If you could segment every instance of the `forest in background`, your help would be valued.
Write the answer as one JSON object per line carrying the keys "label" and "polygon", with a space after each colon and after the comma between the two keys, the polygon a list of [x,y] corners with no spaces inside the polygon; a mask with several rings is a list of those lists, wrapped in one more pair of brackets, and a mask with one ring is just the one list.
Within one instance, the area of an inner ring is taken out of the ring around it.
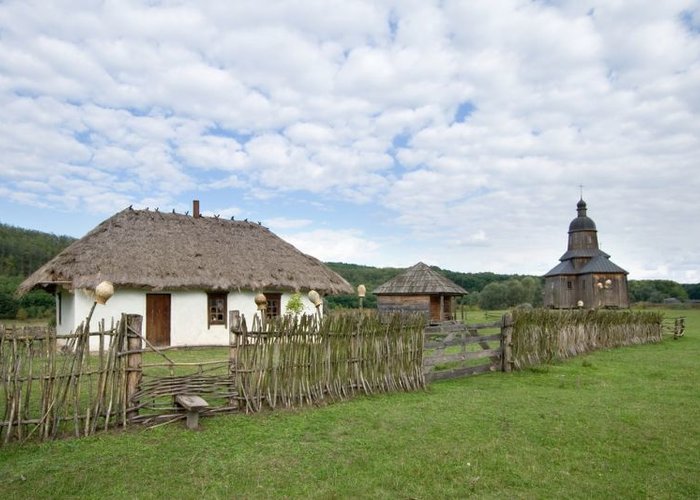
{"label": "forest in background", "polygon": [[75,240],[68,236],[59,236],[38,231],[24,229],[0,223],[0,318],[11,319],[45,318],[50,319],[54,317],[55,305],[54,296],[40,290],[33,291],[20,298],[16,297],[15,292],[18,286],[24,279]]}
{"label": "forest in background", "polygon": [[[74,238],[20,228],[0,223],[0,319],[54,318],[54,296],[38,289],[18,299],[15,294],[17,286],[30,274],[75,240]],[[525,303],[535,306],[541,305],[543,279],[538,276],[497,274],[490,272],[464,273],[432,267],[470,293],[459,300],[463,304],[484,309],[503,309]],[[630,280],[629,285],[631,302],[663,303],[667,299],[676,299],[682,302],[690,300],[700,300],[700,284],[681,284],[668,280]],[[355,287],[363,283],[368,291],[362,306],[369,308],[376,308],[376,297],[371,293],[375,288],[402,272],[403,268],[377,267],[327,261],[328,266],[342,276]],[[341,295],[326,298],[330,308],[359,308],[359,301],[356,295]]]}

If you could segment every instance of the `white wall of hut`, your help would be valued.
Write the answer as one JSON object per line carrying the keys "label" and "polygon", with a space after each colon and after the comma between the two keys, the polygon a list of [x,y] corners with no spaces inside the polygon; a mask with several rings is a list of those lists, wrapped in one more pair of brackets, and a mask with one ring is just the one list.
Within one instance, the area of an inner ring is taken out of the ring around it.
{"label": "white wall of hut", "polygon": [[[224,345],[229,343],[229,325],[208,325],[208,294],[204,291],[172,291],[164,290],[156,293],[170,294],[171,298],[170,333],[170,346],[191,346]],[[118,321],[122,313],[143,315],[142,335],[146,336],[146,291],[133,289],[118,289],[105,305],[97,304],[91,320],[91,331],[98,331],[99,323],[104,320],[106,329],[110,328],[112,320]],[[64,335],[73,332],[87,317],[94,301],[94,295],[89,291],[80,289],[76,291],[62,289],[57,303],[56,324],[57,334]],[[230,311],[238,310],[246,319],[248,328],[252,327],[253,317],[258,313],[254,298],[257,293],[248,291],[228,293],[226,318]],[[316,314],[316,308],[303,292],[301,296],[304,309],[303,314]],[[290,292],[281,292],[281,312],[285,313],[287,304],[294,294]],[[99,346],[99,338],[95,335],[91,340],[91,350],[97,350]]]}

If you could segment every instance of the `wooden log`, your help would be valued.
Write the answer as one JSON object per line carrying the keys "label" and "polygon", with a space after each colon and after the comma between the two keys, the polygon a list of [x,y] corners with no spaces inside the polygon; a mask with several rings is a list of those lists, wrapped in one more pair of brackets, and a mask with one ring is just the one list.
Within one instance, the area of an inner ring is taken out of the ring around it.
{"label": "wooden log", "polygon": [[502,319],[501,333],[502,337],[502,347],[503,353],[501,370],[505,372],[512,372],[514,362],[512,352],[513,317],[512,312],[508,311],[504,315]]}
{"label": "wooden log", "polygon": [[[126,391],[125,399],[126,409],[126,419],[129,421],[134,419],[138,414],[138,409],[131,409],[131,407],[138,405],[138,401],[131,400],[137,392],[142,379],[142,354],[139,352],[135,352],[127,356]],[[142,345],[142,336],[141,338],[143,316],[139,315],[133,315],[122,315],[122,321],[126,323],[127,349],[130,351],[137,351],[141,349]]]}

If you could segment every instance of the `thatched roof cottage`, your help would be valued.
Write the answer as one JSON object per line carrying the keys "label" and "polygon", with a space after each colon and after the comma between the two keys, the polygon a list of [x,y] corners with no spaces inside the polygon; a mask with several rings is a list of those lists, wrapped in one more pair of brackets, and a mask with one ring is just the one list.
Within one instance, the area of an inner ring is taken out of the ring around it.
{"label": "thatched roof cottage", "polygon": [[464,295],[468,292],[444,276],[423,263],[419,262],[385,283],[376,288],[373,292],[377,297],[377,304],[379,312],[417,312],[425,314],[430,321],[437,322],[454,319],[456,309],[455,302],[456,297]]}
{"label": "thatched roof cottage", "polygon": [[288,300],[294,292],[300,292],[307,312],[316,311],[304,293],[314,289],[321,294],[353,293],[353,289],[343,278],[316,259],[301,252],[260,224],[201,216],[196,201],[193,216],[127,208],[106,220],[40,268],[19,286],[19,294],[40,286],[57,295],[57,328],[60,334],[70,332],[86,317],[94,299],[91,291],[104,280],[114,283],[115,293],[106,305],[97,308],[93,320],[117,318],[123,312],[144,315],[147,339],[156,345],[208,345],[228,342],[228,311],[239,311],[250,321],[256,311],[254,297],[259,291],[267,295],[267,315],[283,314]]}

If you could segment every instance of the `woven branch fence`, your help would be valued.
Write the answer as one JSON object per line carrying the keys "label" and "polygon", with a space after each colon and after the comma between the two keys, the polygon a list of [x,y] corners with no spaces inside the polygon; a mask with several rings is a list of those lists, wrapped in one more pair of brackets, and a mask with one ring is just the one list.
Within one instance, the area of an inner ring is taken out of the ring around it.
{"label": "woven branch fence", "polygon": [[[98,332],[90,333],[87,320],[70,335],[57,335],[52,329],[11,328],[0,325],[0,444],[12,441],[25,441],[33,436],[42,439],[52,439],[67,434],[83,436],[126,422],[126,404],[125,383],[127,376],[125,361],[118,353],[123,350],[126,333],[124,324],[111,325],[107,330],[102,322]],[[89,355],[90,336],[99,336],[100,351],[95,355]]]}
{"label": "woven branch fence", "polygon": [[[662,315],[654,312],[517,310],[487,327],[501,326],[501,333],[478,337],[471,331],[457,339],[459,352],[448,354],[448,338],[432,339],[437,333],[425,332],[423,316],[382,316],[369,312],[280,318],[273,321],[255,321],[249,331],[244,317],[226,345],[195,349],[177,349],[177,356],[168,349],[151,346],[141,331],[142,317],[124,314],[119,322],[106,329],[103,323],[97,332],[89,332],[89,319],[71,335],[56,335],[55,331],[0,327],[0,444],[32,438],[51,439],[68,434],[77,436],[90,435],[99,430],[135,422],[157,425],[184,418],[186,414],[174,403],[178,395],[204,396],[211,406],[200,413],[204,415],[235,411],[256,412],[264,408],[294,407],[319,404],[350,398],[356,395],[421,389],[425,387],[425,369],[452,356],[463,360],[494,358],[482,367],[468,366],[451,370],[449,376],[497,370],[509,371],[585,353],[597,349],[660,341],[662,336]],[[424,359],[425,347],[442,347],[437,360]],[[89,352],[90,336],[99,336],[99,351]],[[473,343],[484,344],[473,354],[464,349]]]}
{"label": "woven branch fence", "polygon": [[349,398],[356,394],[369,394],[385,392],[417,390],[425,386],[422,368],[423,340],[423,319],[421,315],[410,316],[402,315],[380,316],[375,313],[348,313],[330,315],[319,321],[316,316],[289,317],[265,324],[260,332],[235,334],[235,349],[232,370],[235,374],[236,386],[240,401],[247,411],[259,411],[264,405],[273,408],[278,406],[289,407]]}
{"label": "woven branch fence", "polygon": [[[142,377],[137,390],[130,399],[131,408],[140,411],[132,420],[148,423],[181,419],[185,417],[174,401],[178,394],[202,395],[210,405],[201,415],[233,411],[257,412],[264,408],[295,407],[346,399],[358,394],[414,390],[425,387],[422,366],[423,340],[423,316],[395,315],[381,318],[375,313],[347,313],[329,315],[321,319],[316,316],[288,316],[260,322],[258,317],[249,331],[244,317],[239,328],[231,334],[231,340],[226,351],[219,349],[217,359],[204,362],[178,362],[169,358],[166,351],[148,347],[141,350],[144,354],[157,351],[161,357],[155,361],[142,363]],[[222,360],[224,352],[229,356]]]}
{"label": "woven branch fence", "polygon": [[576,356],[595,350],[661,341],[663,314],[656,312],[646,312],[603,310],[553,310],[533,309],[533,310],[513,310],[511,350],[509,361],[514,369],[520,369],[530,366]]}

